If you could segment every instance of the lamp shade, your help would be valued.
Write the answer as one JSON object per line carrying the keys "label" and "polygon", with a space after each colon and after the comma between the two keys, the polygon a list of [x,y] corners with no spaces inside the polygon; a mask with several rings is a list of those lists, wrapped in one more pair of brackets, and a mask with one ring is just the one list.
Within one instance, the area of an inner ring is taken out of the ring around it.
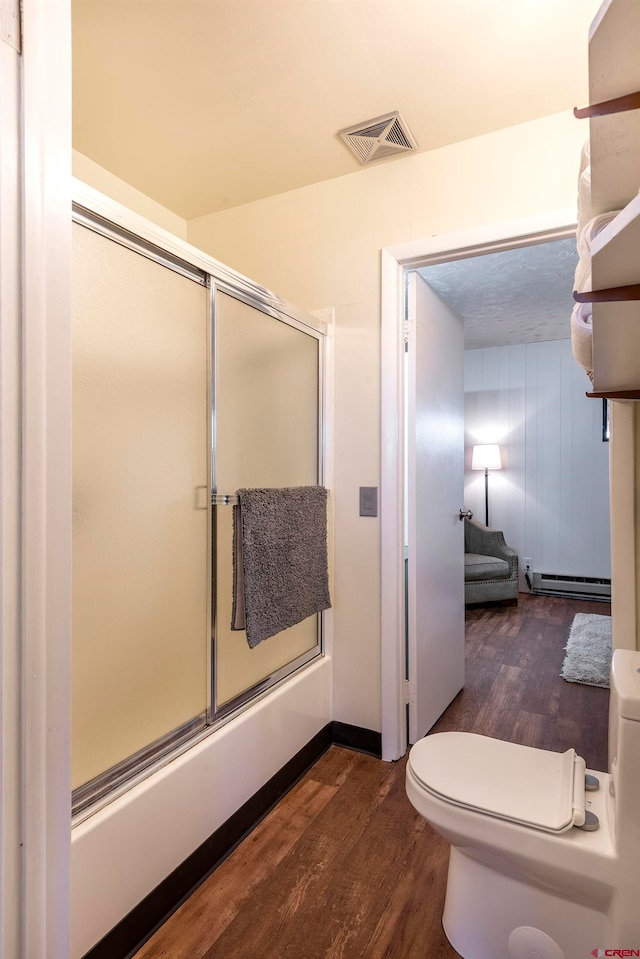
{"label": "lamp shade", "polygon": [[502,469],[499,445],[495,444],[483,444],[473,446],[472,461],[471,466],[472,470],[496,469]]}

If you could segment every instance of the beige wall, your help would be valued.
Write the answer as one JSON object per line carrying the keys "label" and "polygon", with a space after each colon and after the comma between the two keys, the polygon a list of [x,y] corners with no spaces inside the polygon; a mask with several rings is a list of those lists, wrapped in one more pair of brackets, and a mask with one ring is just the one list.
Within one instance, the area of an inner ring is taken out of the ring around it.
{"label": "beige wall", "polygon": [[378,520],[358,517],[358,486],[380,483],[380,249],[394,244],[575,206],[579,154],[588,129],[567,112],[403,159],[188,222],[187,240],[300,306],[311,310],[334,305],[336,310],[335,365],[335,562],[334,719],[380,730],[380,557]]}
{"label": "beige wall", "polygon": [[77,151],[72,150],[72,168],[73,176],[163,228],[185,240],[187,235],[187,225],[184,219],[150,198],[90,159]]}

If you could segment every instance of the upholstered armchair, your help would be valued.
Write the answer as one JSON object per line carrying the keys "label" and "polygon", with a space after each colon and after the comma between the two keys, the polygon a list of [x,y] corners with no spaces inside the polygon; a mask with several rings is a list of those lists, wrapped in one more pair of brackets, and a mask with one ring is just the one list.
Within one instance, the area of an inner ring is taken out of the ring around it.
{"label": "upholstered armchair", "polygon": [[465,605],[504,600],[517,600],[519,584],[518,573],[518,555],[514,550],[507,546],[502,531],[491,529],[474,519],[465,519],[465,554],[464,561],[465,577]]}

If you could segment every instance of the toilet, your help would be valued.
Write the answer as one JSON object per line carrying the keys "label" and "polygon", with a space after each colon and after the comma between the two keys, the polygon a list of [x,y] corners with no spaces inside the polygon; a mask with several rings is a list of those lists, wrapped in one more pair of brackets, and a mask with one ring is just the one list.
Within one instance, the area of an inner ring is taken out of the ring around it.
{"label": "toilet", "polygon": [[448,732],[429,735],[411,747],[406,770],[406,792],[413,806],[451,845],[443,924],[448,940],[463,959],[580,959],[595,955],[640,955],[640,651],[616,650],[612,658],[609,718],[609,773],[590,771],[572,748],[561,754],[467,733]]}

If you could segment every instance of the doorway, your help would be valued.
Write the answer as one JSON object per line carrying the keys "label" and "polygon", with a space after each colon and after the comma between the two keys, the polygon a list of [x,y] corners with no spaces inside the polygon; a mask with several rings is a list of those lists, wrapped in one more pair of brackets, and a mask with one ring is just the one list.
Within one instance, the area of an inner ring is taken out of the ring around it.
{"label": "doorway", "polygon": [[404,347],[404,284],[405,270],[475,257],[571,237],[576,232],[574,211],[562,210],[544,216],[488,226],[471,231],[409,243],[384,250],[382,256],[382,460],[381,495],[386,507],[383,513],[381,528],[382,565],[381,573],[382,667],[382,759],[394,760],[405,753],[407,745],[406,716],[404,569],[404,525],[405,471],[403,441]]}
{"label": "doorway", "polygon": [[[607,444],[603,445],[601,408],[584,396],[587,378],[573,358],[567,323],[572,307],[572,284],[578,257],[574,237],[408,270],[407,368],[408,448],[406,455],[405,496],[412,519],[407,522],[408,582],[407,649],[409,692],[409,744],[426,733],[440,714],[443,695],[450,701],[462,685],[447,685],[448,670],[442,658],[462,654],[464,626],[453,610],[446,616],[442,609],[443,597],[462,587],[459,565],[462,529],[454,530],[456,506],[470,507],[477,520],[501,531],[520,558],[520,590],[585,600],[610,598],[609,456]],[[451,332],[464,323],[464,496],[448,502],[448,493],[455,490],[458,477],[450,477],[438,495],[427,492],[447,466],[433,418],[453,424],[450,408],[442,409],[455,369],[440,339],[438,320],[444,317]],[[472,464],[472,450],[488,442],[501,452],[501,463],[486,476]],[[425,284],[425,330],[415,329],[415,284]],[[450,588],[445,584],[445,554],[454,558]],[[450,538],[433,550],[438,521]],[[416,585],[439,582],[429,598]],[[416,513],[415,502],[422,492],[426,496]],[[442,638],[434,644],[434,633]]]}
{"label": "doorway", "polygon": [[[520,591],[526,591],[525,571],[536,590],[585,598],[610,596],[609,470],[608,447],[603,445],[601,405],[584,397],[590,381],[573,357],[567,321],[573,306],[571,290],[578,260],[574,237],[424,267],[418,271],[446,303],[463,316],[465,333],[465,504],[481,522],[500,530],[520,558]],[[486,476],[471,461],[476,445],[496,445],[502,457]]]}

